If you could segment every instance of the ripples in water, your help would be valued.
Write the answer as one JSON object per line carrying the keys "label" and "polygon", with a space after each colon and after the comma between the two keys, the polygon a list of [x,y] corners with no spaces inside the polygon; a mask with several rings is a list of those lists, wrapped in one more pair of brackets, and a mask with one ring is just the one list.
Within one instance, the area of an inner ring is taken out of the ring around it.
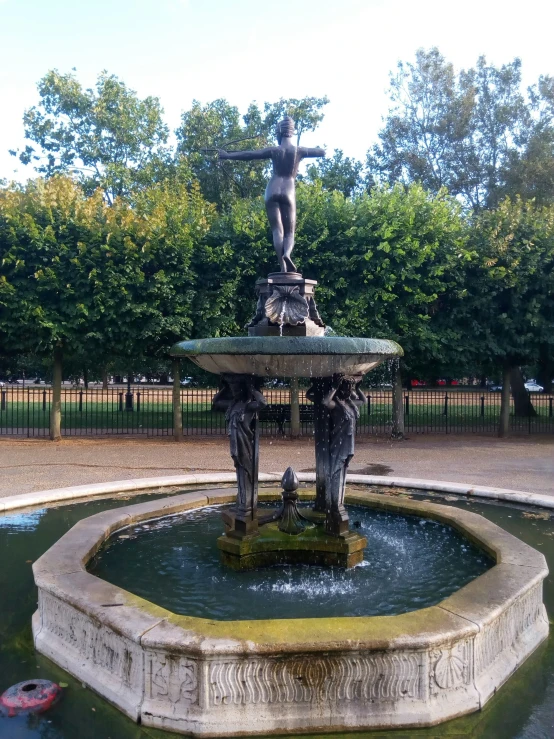
{"label": "ripples in water", "polygon": [[138,526],[115,535],[97,557],[90,570],[98,576],[177,613],[224,620],[245,619],[388,615],[400,613],[435,604],[482,573],[493,564],[488,557],[451,528],[438,523],[411,516],[400,516],[352,506],[348,510],[352,521],[359,522],[359,531],[369,539],[362,564],[350,570],[331,568],[287,565],[246,572],[236,572],[220,566],[216,540],[223,530],[220,507],[199,509]]}

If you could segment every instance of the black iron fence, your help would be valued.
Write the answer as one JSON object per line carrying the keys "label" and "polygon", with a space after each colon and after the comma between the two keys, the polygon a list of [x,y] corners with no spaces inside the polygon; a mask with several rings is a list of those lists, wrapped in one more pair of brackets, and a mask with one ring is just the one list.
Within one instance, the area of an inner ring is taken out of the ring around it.
{"label": "black iron fence", "polygon": [[[173,434],[172,389],[168,387],[156,388],[133,387],[129,394],[125,388],[113,387],[106,390],[100,389],[62,388],[62,433],[67,436],[124,434],[128,435],[169,436]],[[403,402],[405,429],[410,433],[496,433],[498,426],[500,407],[500,393],[453,390],[418,390],[404,391]],[[0,435],[48,437],[52,392],[51,388],[36,387],[0,386]],[[181,391],[183,435],[216,435],[226,433],[224,414],[211,411],[211,400],[216,391],[212,389],[186,388]],[[368,402],[361,410],[357,433],[364,435],[389,435],[392,427],[392,392],[385,389],[367,390]],[[517,417],[512,406],[510,421],[512,430],[517,433],[554,433],[554,419],[553,396],[533,393],[528,398],[531,414]],[[261,434],[267,436],[290,435],[290,392],[288,388],[265,388],[264,393],[270,409],[262,415]],[[300,390],[300,434],[310,436],[313,432],[313,417],[310,403]]]}

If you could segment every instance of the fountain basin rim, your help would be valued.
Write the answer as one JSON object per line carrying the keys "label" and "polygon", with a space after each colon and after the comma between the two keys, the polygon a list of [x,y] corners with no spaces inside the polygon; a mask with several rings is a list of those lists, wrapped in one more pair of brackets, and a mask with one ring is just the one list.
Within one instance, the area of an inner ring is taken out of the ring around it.
{"label": "fountain basin rim", "polygon": [[[111,533],[135,523],[232,500],[235,492],[229,489],[185,494],[108,511],[80,521],[32,566],[39,591],[39,608],[32,620],[36,648],[134,719],[144,724],[197,736],[340,731],[389,727],[428,726],[479,709],[548,635],[548,622],[542,599],[542,581],[548,573],[543,555],[477,514],[445,506],[361,491],[351,491],[346,501],[401,513],[424,516],[452,525],[496,556],[498,564],[435,606],[394,616],[244,621],[220,621],[178,616],[85,572],[85,565]],[[277,491],[261,491],[261,498],[277,498]],[[87,640],[74,639],[82,630]]]}
{"label": "fountain basin rim", "polygon": [[198,339],[182,341],[173,345],[169,353],[176,357],[186,356],[187,357],[205,354],[246,355],[362,355],[381,355],[385,358],[403,357],[403,349],[395,341],[383,339],[343,337],[285,337],[229,337]]}
{"label": "fountain basin rim", "polygon": [[[496,565],[435,606],[394,616],[340,617],[327,618],[223,621],[178,615],[114,586],[87,572],[86,565],[106,540],[115,533],[137,524],[179,514],[192,509],[233,502],[237,491],[230,489],[190,493],[127,506],[93,515],[77,523],[32,565],[37,587],[48,589],[52,581],[80,573],[120,593],[134,605],[140,604],[145,612],[152,610],[190,628],[195,624],[217,628],[224,638],[231,638],[241,624],[245,626],[245,634],[252,631],[252,625],[265,624],[266,636],[280,648],[285,646],[281,641],[283,623],[312,622],[311,642],[324,642],[329,649],[332,642],[339,649],[346,645],[339,640],[329,641],[329,630],[323,622],[333,622],[336,630],[339,622],[364,623],[365,634],[370,626],[380,621],[409,620],[417,614],[440,608],[462,591],[469,591],[480,581],[497,573],[500,566],[523,567],[534,571],[533,577],[544,577],[549,573],[544,555],[479,515],[440,504],[394,498],[382,494],[363,491],[347,491],[346,502],[402,515],[413,515],[439,522],[454,528],[496,560]],[[279,496],[277,490],[270,491],[261,489],[260,500],[277,500]],[[299,490],[301,500],[312,500],[315,494]],[[404,623],[397,634],[401,641],[408,625]],[[77,592],[76,603],[82,597]]]}
{"label": "fountain basin rim", "polygon": [[[138,478],[101,483],[96,483],[22,493],[0,498],[0,515],[22,509],[35,509],[36,507],[93,497],[115,495],[122,492],[133,492],[168,487],[190,487],[203,485],[236,483],[236,473],[207,473]],[[352,472],[347,474],[347,483],[370,486],[381,486],[404,489],[414,489],[447,493],[473,498],[481,498],[554,510],[554,496],[550,495],[502,488],[425,479],[390,476],[363,475]],[[259,473],[259,482],[280,482],[283,473]],[[300,482],[316,482],[316,473],[301,473],[297,474]]]}
{"label": "fountain basin rim", "polygon": [[334,337],[249,336],[239,337],[200,339],[180,342],[172,347],[171,354],[176,357],[186,357],[206,371],[216,374],[239,374],[263,377],[328,377],[339,374],[346,375],[363,375],[387,359],[402,356],[403,352],[400,346],[393,341],[381,339]]}

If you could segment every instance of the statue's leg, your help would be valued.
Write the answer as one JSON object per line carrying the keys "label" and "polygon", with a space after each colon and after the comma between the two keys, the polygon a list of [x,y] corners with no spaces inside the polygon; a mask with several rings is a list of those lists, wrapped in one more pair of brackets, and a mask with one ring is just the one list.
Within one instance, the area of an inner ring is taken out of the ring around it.
{"label": "statue's leg", "polygon": [[345,488],[347,468],[351,457],[349,457],[343,464],[341,468],[334,470],[329,479],[330,495],[330,507],[327,512],[326,523],[326,529],[327,533],[337,536],[346,535],[349,530],[349,518],[344,505]]}
{"label": "statue's leg", "polygon": [[284,233],[283,244],[283,258],[285,265],[285,271],[290,272],[296,272],[296,267],[291,258],[291,254],[294,246],[296,221],[296,202],[293,200],[280,203],[281,215]]}
{"label": "statue's leg", "polygon": [[273,200],[268,200],[266,203],[266,212],[272,231],[273,239],[273,243],[279,262],[281,271],[284,272],[286,271],[285,263],[283,257],[283,246],[284,230],[279,203]]}

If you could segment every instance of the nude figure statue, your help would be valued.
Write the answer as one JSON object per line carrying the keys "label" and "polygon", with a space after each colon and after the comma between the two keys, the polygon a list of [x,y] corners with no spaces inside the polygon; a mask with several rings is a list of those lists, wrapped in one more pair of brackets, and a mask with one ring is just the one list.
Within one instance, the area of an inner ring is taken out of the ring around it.
{"label": "nude figure statue", "polygon": [[265,192],[265,201],[266,211],[273,235],[273,243],[279,261],[281,272],[296,272],[296,268],[290,257],[294,246],[296,219],[295,179],[301,160],[308,157],[325,157],[325,151],[320,148],[297,147],[293,144],[294,122],[291,117],[287,116],[277,125],[277,134],[278,146],[249,151],[228,152],[219,149],[219,159],[243,160],[272,159],[273,171]]}

